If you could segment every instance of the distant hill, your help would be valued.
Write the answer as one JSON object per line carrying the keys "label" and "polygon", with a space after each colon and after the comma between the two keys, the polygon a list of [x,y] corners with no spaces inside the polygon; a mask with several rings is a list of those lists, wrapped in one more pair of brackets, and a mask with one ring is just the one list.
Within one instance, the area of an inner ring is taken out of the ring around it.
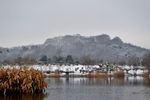
{"label": "distant hill", "polygon": [[81,58],[85,56],[88,56],[92,58],[93,59],[116,62],[131,59],[136,57],[137,58],[142,58],[146,51],[147,53],[148,49],[143,48],[129,44],[125,43],[118,37],[111,39],[110,36],[109,36],[105,34],[96,36],[92,36],[86,37],[78,34],[76,35],[69,35],[52,38],[46,40],[45,43],[38,45],[26,46],[10,48],[0,48],[0,61],[3,61],[7,59],[15,59],[18,57],[30,57],[34,58],[38,60],[41,56],[45,55],[50,58],[54,57],[55,56],[63,56],[72,55],[72,57],[77,58]]}

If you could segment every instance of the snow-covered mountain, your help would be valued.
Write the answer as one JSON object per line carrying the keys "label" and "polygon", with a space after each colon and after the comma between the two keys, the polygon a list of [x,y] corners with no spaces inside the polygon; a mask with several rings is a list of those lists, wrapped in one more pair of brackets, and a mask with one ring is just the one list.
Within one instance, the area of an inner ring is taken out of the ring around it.
{"label": "snow-covered mountain", "polygon": [[72,55],[73,57],[80,58],[84,56],[89,56],[92,58],[100,60],[116,61],[117,60],[124,60],[128,59],[132,57],[136,57],[140,58],[143,57],[144,53],[148,51],[148,49],[143,48],[129,44],[125,43],[118,37],[116,37],[112,39],[108,35],[104,34],[103,35],[84,37],[86,36],[76,35],[69,35],[52,38],[46,40],[44,44],[38,45],[26,46],[10,48],[0,48],[0,61],[2,61],[8,59],[13,59],[19,57],[27,57],[27,56],[38,59],[42,56],[45,55],[51,58],[51,57],[56,56],[63,56]]}

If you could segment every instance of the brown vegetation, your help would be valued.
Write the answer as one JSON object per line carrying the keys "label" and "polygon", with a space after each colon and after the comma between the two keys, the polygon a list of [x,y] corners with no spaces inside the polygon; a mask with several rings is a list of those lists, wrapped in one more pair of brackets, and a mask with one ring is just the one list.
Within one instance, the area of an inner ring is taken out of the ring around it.
{"label": "brown vegetation", "polygon": [[122,71],[117,71],[112,74],[105,73],[103,72],[98,72],[90,73],[86,76],[89,78],[106,78],[110,77],[119,78],[124,78],[124,72]]}
{"label": "brown vegetation", "polygon": [[144,78],[149,78],[150,73],[148,72],[150,71],[146,72],[142,75]]}
{"label": "brown vegetation", "polygon": [[4,69],[6,68],[0,68],[0,93],[5,95],[7,94],[14,93],[29,94],[40,93],[47,87],[47,83],[44,82],[44,80],[43,73],[40,71],[34,69],[30,69],[26,67],[21,67],[18,69],[14,68],[10,69],[11,68]]}
{"label": "brown vegetation", "polygon": [[49,77],[58,78],[60,78],[60,74],[57,72],[53,73],[51,73],[47,76]]}
{"label": "brown vegetation", "polygon": [[123,78],[125,76],[123,71],[116,71],[115,73],[114,71],[113,77],[116,78]]}
{"label": "brown vegetation", "polygon": [[89,78],[107,78],[108,76],[108,74],[106,73],[100,72],[96,72],[94,73],[90,73],[86,76]]}

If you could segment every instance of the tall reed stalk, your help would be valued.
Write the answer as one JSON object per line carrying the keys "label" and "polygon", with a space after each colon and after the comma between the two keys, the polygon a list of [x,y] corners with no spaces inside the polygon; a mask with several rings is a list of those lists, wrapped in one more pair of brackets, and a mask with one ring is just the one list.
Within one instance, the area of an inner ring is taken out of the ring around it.
{"label": "tall reed stalk", "polygon": [[0,94],[6,95],[7,94],[17,93],[24,94],[29,94],[42,93],[45,88],[47,88],[47,84],[44,80],[44,77],[42,72],[38,70],[32,69],[27,68],[29,67],[20,67],[19,69],[15,68],[0,68]]}

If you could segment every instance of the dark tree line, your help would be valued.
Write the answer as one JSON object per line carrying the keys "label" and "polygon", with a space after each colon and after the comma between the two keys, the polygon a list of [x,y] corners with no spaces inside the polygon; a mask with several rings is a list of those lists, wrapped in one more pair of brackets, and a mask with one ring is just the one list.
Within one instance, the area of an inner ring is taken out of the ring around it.
{"label": "dark tree line", "polygon": [[143,58],[142,64],[148,68],[150,71],[150,51],[146,53],[145,54]]}
{"label": "dark tree line", "polygon": [[75,64],[92,65],[96,64],[100,64],[108,62],[113,64],[126,65],[131,65],[136,66],[141,65],[145,66],[150,69],[150,51],[144,54],[143,58],[139,58],[134,56],[124,60],[125,59],[120,59],[116,61],[114,59],[114,62],[108,61],[101,59],[94,59],[90,56],[86,55],[80,58],[73,57],[72,55],[63,56],[57,55],[58,56],[48,57],[47,55],[43,55],[38,58],[38,59],[34,58],[27,56],[29,57],[17,57],[16,59],[8,60],[1,61],[0,63],[5,65],[6,64],[14,65],[19,64],[17,65],[22,65],[29,64],[27,65],[38,64],[68,64],[66,65]]}
{"label": "dark tree line", "polygon": [[45,55],[41,56],[42,57],[38,60],[43,64],[74,64],[77,62],[73,59],[72,55],[67,55],[66,57],[60,56],[54,56],[51,58],[50,58]]}
{"label": "dark tree line", "polygon": [[93,65],[97,63],[97,60],[92,58],[89,56],[84,56],[80,58],[75,58],[71,56],[73,55],[68,55],[64,57],[62,56],[54,56],[51,58],[50,58],[45,55],[41,56],[42,57],[38,60],[42,63],[40,64],[68,64],[66,65],[74,64],[78,64],[89,65]]}
{"label": "dark tree line", "polygon": [[0,63],[4,65],[10,64],[8,65],[17,65],[15,64],[20,65],[32,65],[37,63],[37,62],[34,58],[28,57],[23,57],[25,58],[19,57],[18,57],[15,59],[8,60],[10,59],[6,60],[4,60],[4,61]]}

